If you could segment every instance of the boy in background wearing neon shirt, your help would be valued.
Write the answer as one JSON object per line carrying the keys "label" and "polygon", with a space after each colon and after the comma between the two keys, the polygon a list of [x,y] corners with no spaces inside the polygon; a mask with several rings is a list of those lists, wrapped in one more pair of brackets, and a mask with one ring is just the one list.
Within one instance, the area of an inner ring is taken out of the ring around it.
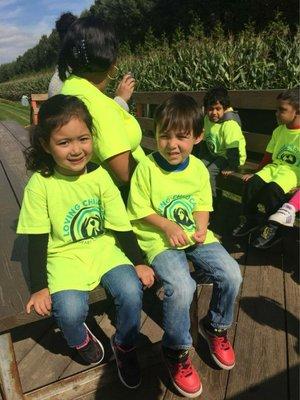
{"label": "boy in background wearing neon shirt", "polygon": [[199,146],[199,151],[197,155],[203,162],[209,171],[213,197],[216,198],[216,177],[221,172],[225,177],[237,170],[239,166],[244,164],[246,160],[246,143],[241,128],[241,121],[238,113],[231,108],[228,92],[225,88],[213,88],[206,93],[203,101],[206,114],[204,120],[204,136],[203,140]]}
{"label": "boy in background wearing neon shirt", "polygon": [[182,94],[175,94],[159,106],[154,117],[158,151],[151,154],[139,163],[132,177],[130,193],[128,201],[128,213],[140,245],[164,288],[163,313],[163,323],[164,333],[162,341],[162,350],[173,384],[180,393],[190,398],[199,396],[202,390],[202,385],[197,372],[191,362],[188,351],[192,344],[190,332],[190,318],[189,311],[196,285],[195,281],[190,276],[188,260],[193,262],[197,275],[209,283],[213,283],[213,292],[208,314],[200,323],[200,331],[208,343],[212,357],[219,367],[230,370],[235,364],[234,350],[227,338],[227,329],[232,324],[234,304],[241,281],[239,266],[208,229],[209,212],[212,211],[212,198],[208,172],[203,163],[191,154],[194,144],[199,143],[203,125],[203,118],[196,102],[189,96]]}
{"label": "boy in background wearing neon shirt", "polygon": [[[239,225],[234,229],[233,234],[236,237],[246,236],[251,232],[258,230],[268,217],[276,211],[290,197],[289,191],[300,186],[300,122],[299,99],[299,91],[296,89],[292,90],[287,90],[279,94],[277,98],[278,104],[276,115],[279,125],[273,132],[271,139],[266,149],[266,153],[255,174],[250,174],[244,175],[244,180],[246,185],[242,200],[243,208],[243,216]],[[263,204],[265,210],[265,216],[258,211],[258,204]]]}

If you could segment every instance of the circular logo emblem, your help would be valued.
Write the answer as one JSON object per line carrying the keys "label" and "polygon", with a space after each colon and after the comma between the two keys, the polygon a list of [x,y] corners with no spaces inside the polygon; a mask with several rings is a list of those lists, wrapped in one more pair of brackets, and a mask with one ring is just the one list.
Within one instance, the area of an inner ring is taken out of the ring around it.
{"label": "circular logo emblem", "polygon": [[164,209],[164,217],[175,222],[183,228],[189,231],[194,231],[194,222],[192,217],[193,205],[185,198],[179,198],[171,201]]}
{"label": "circular logo emblem", "polygon": [[296,163],[296,156],[293,154],[287,151],[283,151],[280,155],[279,158],[283,161],[289,164],[291,164],[291,165]]}
{"label": "circular logo emblem", "polygon": [[86,239],[98,236],[104,233],[104,229],[103,224],[104,214],[99,208],[94,206],[84,207],[74,216],[70,225],[70,234],[73,241],[77,241],[82,239]]}

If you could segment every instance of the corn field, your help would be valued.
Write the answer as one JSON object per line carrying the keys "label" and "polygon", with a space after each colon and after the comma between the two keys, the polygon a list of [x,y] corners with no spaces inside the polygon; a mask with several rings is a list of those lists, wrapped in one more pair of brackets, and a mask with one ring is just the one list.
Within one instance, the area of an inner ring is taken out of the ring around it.
{"label": "corn field", "polygon": [[[257,34],[252,26],[248,27],[238,35],[225,35],[222,29],[218,28],[208,36],[204,36],[201,25],[193,26],[190,34],[186,35],[178,31],[170,44],[164,39],[150,38],[140,50],[133,55],[129,50],[126,56],[122,55],[119,60],[119,79],[126,71],[132,71],[136,79],[136,91],[201,90],[217,85],[223,85],[229,89],[258,89],[289,88],[298,86],[300,82],[300,30],[292,36],[288,27],[277,21],[261,33]],[[21,98],[22,94],[39,93],[46,92],[52,72],[0,84],[0,98],[16,100]],[[113,91],[112,83],[107,91]]]}

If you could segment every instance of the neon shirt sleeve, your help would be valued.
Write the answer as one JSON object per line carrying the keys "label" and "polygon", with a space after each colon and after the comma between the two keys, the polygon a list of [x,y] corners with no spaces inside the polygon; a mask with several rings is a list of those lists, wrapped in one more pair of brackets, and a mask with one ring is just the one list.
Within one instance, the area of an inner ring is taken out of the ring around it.
{"label": "neon shirt sleeve", "polygon": [[275,145],[276,144],[278,128],[277,128],[273,131],[271,139],[268,144],[266,150],[266,152],[271,153],[275,152],[274,151]]}
{"label": "neon shirt sleeve", "polygon": [[51,229],[51,225],[48,213],[46,198],[46,194],[43,190],[42,186],[39,187],[38,179],[36,179],[36,175],[33,175],[31,179],[25,189],[17,230],[17,233],[22,234],[33,234],[50,233]]}
{"label": "neon shirt sleeve", "polygon": [[225,145],[226,149],[231,148],[239,148],[239,142],[242,134],[241,129],[237,122],[232,120],[224,122],[224,137]]}
{"label": "neon shirt sleeve", "polygon": [[200,181],[197,199],[197,203],[195,207],[194,211],[211,211],[213,210],[212,203],[212,194],[210,182],[209,173],[207,169],[203,166],[199,172],[199,181]]}
{"label": "neon shirt sleeve", "polygon": [[156,212],[151,205],[150,182],[150,171],[144,163],[139,163],[135,170],[133,175],[131,179],[130,190],[128,201],[128,207],[127,209],[130,220],[137,220],[156,213]]}

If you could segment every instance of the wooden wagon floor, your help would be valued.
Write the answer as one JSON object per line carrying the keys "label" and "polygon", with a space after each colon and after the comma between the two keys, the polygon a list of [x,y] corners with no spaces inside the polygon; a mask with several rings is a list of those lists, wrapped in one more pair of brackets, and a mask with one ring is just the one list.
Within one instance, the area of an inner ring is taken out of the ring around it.
{"label": "wooden wagon floor", "polygon": [[[281,256],[281,246],[266,252],[255,251],[244,242],[233,245],[230,236],[223,232],[223,242],[232,255],[238,259],[244,279],[236,307],[235,323],[230,331],[230,337],[234,344],[237,360],[235,368],[229,372],[218,369],[212,362],[205,342],[200,337],[198,347],[192,351],[194,363],[200,372],[203,384],[203,393],[199,398],[207,400],[297,400],[299,396],[299,311],[297,300],[299,295],[297,250],[289,244],[296,239],[286,235],[283,246],[289,248],[289,256]],[[125,399],[161,400],[180,399],[170,382],[162,361],[160,352],[161,328],[161,301],[150,293],[145,292],[139,353],[143,371],[143,378],[141,387],[134,391],[124,388],[119,382],[108,339],[114,331],[114,316],[112,304],[108,302],[105,313],[94,306],[95,315],[89,323],[91,327],[102,341],[106,351],[104,364],[95,368],[95,373],[91,378],[89,393],[82,394],[79,387],[78,394],[60,393],[59,388],[55,399],[91,399],[112,400]],[[51,320],[46,320],[34,325],[15,329],[12,334],[23,388],[26,392],[88,368],[67,347],[60,333]],[[199,319],[206,314],[212,288],[204,285],[198,288]],[[216,225],[230,227],[235,222],[230,220],[231,204],[224,204],[221,221]]]}

